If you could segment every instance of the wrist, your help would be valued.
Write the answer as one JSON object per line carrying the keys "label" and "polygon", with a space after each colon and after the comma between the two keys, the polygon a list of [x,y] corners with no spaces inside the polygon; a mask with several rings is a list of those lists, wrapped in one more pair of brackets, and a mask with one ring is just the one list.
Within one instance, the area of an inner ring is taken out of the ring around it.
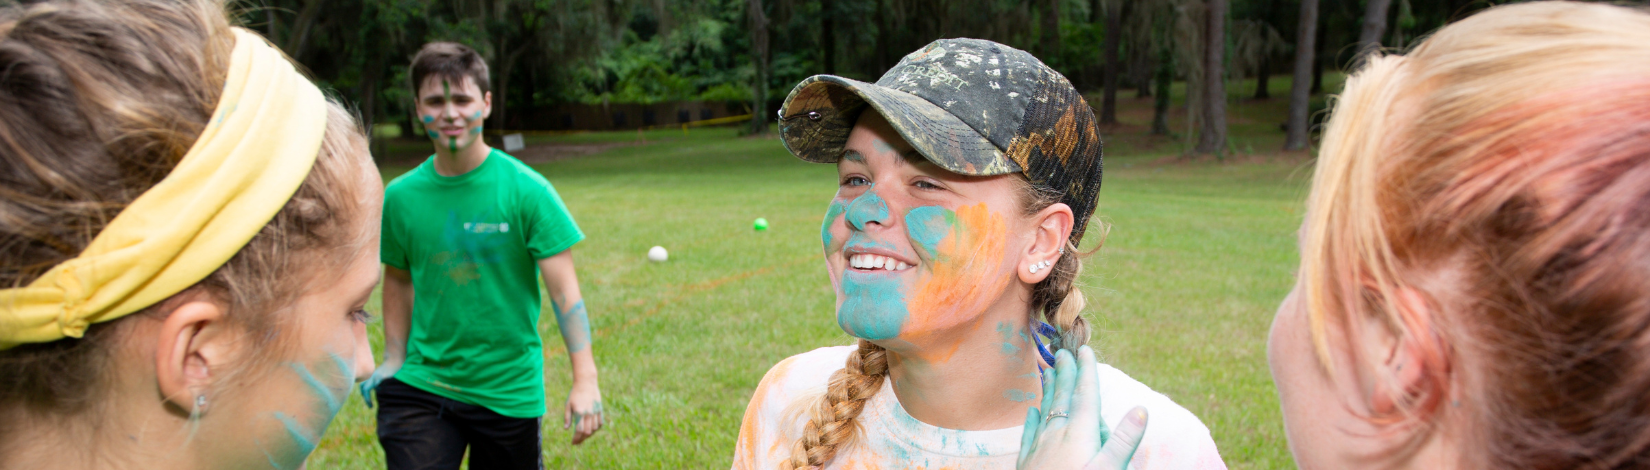
{"label": "wrist", "polygon": [[573,386],[577,387],[578,386],[587,384],[593,386],[598,384],[598,377],[596,372],[592,371],[588,372],[575,373],[573,377]]}

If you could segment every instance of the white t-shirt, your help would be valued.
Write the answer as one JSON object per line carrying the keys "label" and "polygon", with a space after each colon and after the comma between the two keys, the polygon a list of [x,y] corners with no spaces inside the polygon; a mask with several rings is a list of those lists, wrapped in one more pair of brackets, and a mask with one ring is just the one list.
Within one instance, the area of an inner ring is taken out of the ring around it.
{"label": "white t-shirt", "polygon": [[[910,416],[900,405],[889,380],[884,380],[881,390],[866,402],[857,420],[863,432],[852,446],[840,449],[825,470],[939,469],[1013,469],[1016,463],[1023,426],[988,431],[969,431],[946,429],[926,424]],[[791,448],[807,422],[806,404],[798,401],[821,396],[831,375],[844,367],[847,356],[858,350],[856,346],[825,347],[789,358],[774,366],[763,378],[745,412],[732,469],[772,470],[791,456]],[[1099,377],[1103,419],[1108,426],[1115,426],[1133,406],[1144,406],[1149,412],[1148,429],[1129,467],[1140,470],[1173,469],[1226,469],[1207,428],[1192,413],[1113,367],[1100,363]]]}

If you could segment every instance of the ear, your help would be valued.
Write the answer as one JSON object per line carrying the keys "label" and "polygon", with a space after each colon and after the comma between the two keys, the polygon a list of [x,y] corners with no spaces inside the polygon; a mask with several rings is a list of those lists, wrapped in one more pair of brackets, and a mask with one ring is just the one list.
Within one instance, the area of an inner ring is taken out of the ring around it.
{"label": "ear", "polygon": [[[1070,207],[1063,203],[1055,203],[1032,216],[1031,242],[1022,254],[1017,267],[1018,279],[1027,284],[1036,284],[1047,278],[1052,271],[1052,266],[1064,255],[1075,256],[1075,253],[1061,253],[1070,236],[1074,223],[1074,216]],[[1033,266],[1039,267],[1035,273],[1031,272]]]}
{"label": "ear", "polygon": [[491,99],[492,95],[490,91],[483,93],[482,100],[484,104],[483,117],[484,120],[490,118],[492,106],[491,105]]}
{"label": "ear", "polygon": [[1412,410],[1418,397],[1446,392],[1437,388],[1434,374],[1447,374],[1447,356],[1440,351],[1442,343],[1432,326],[1432,320],[1438,314],[1422,293],[1410,287],[1400,287],[1394,305],[1400,310],[1405,324],[1401,326],[1403,331],[1396,331],[1377,322],[1365,323],[1365,340],[1384,349],[1371,358],[1383,358],[1375,367],[1370,399],[1371,411],[1377,416],[1393,416]]}
{"label": "ear", "polygon": [[239,346],[226,321],[225,308],[202,295],[179,303],[166,317],[159,329],[155,354],[157,381],[164,400],[186,411],[205,411],[196,409],[197,400],[207,394],[215,377],[232,358]]}

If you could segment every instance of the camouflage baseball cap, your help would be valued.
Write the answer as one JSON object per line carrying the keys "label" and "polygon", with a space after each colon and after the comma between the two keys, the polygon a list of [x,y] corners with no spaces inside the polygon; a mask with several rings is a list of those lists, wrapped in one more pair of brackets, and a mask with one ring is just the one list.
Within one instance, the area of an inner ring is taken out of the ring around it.
{"label": "camouflage baseball cap", "polygon": [[817,75],[803,80],[791,91],[779,113],[780,133],[785,146],[797,157],[809,162],[836,163],[841,157],[853,125],[867,107],[884,116],[894,129],[925,157],[942,168],[959,174],[983,176],[1021,172],[1035,186],[1059,192],[1076,217],[1072,243],[1078,243],[1094,210],[1102,174],[1101,142],[1091,108],[1066,78],[1027,52],[990,41],[974,39],[942,39],[906,56],[874,84],[831,75]]}

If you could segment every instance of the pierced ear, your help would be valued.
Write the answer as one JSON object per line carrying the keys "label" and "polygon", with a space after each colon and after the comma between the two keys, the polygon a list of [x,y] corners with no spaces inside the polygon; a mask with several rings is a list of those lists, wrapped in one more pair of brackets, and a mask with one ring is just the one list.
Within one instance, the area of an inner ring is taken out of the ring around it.
{"label": "pierced ear", "polygon": [[1063,253],[1066,244],[1070,237],[1074,222],[1074,217],[1070,207],[1063,203],[1055,203],[1033,215],[1030,219],[1035,223],[1031,231],[1032,242],[1028,245],[1017,266],[1017,276],[1023,283],[1036,284],[1044,280],[1051,274],[1053,266],[1065,255],[1075,256],[1075,253]]}
{"label": "pierced ear", "polygon": [[201,295],[196,298],[179,303],[166,317],[159,329],[155,354],[157,381],[164,400],[186,412],[199,413],[202,402],[214,379],[214,373],[219,367],[228,362],[238,346],[227,326],[224,308]]}
{"label": "pierced ear", "polygon": [[1416,411],[1422,397],[1440,398],[1446,391],[1440,388],[1439,374],[1448,374],[1447,355],[1442,353],[1443,344],[1431,325],[1437,312],[1419,291],[1408,287],[1400,287],[1394,305],[1400,309],[1404,323],[1402,332],[1395,332],[1390,328],[1372,322],[1364,329],[1380,331],[1364,333],[1386,336],[1382,338],[1365,338],[1376,340],[1375,344],[1386,345],[1379,364],[1375,364],[1374,383],[1370,396],[1371,411],[1376,416],[1397,416],[1406,412]]}

